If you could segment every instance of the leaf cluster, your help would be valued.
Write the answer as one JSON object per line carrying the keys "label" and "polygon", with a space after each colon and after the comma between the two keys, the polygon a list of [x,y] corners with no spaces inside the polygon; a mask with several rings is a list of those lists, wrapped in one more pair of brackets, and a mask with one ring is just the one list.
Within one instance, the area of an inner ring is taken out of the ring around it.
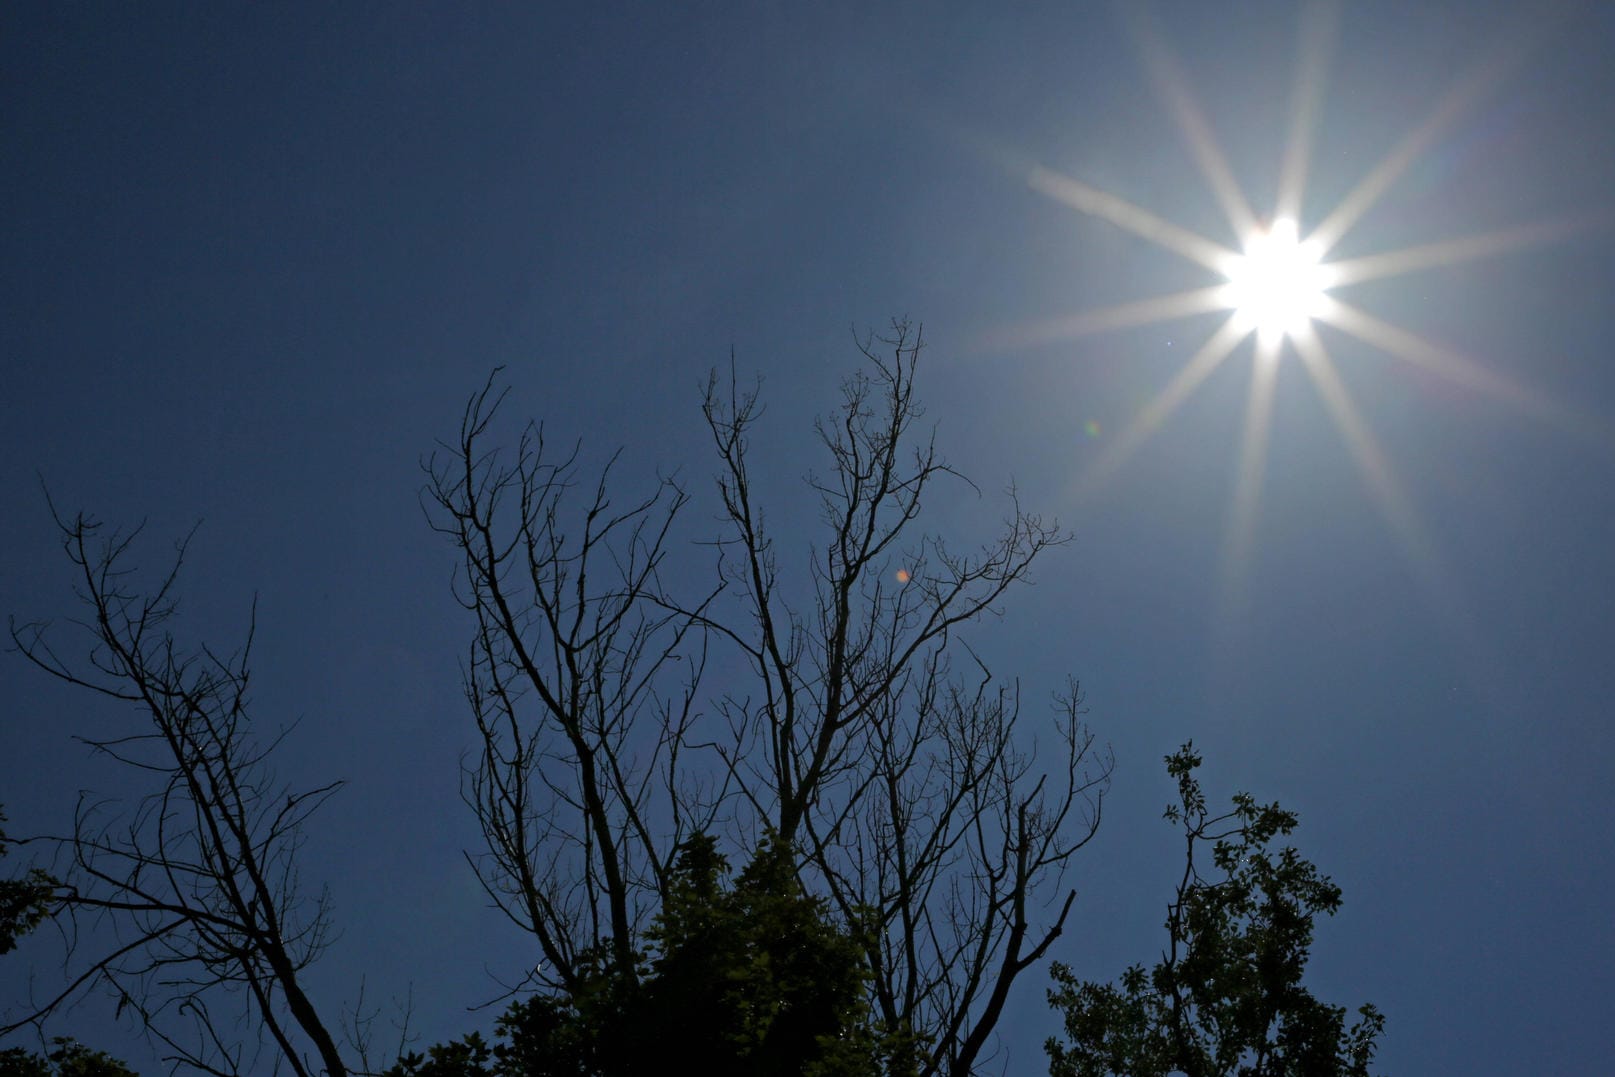
{"label": "leaf cluster", "polygon": [[[1054,1077],[1164,1077],[1171,1072],[1204,1077],[1367,1077],[1384,1019],[1372,1005],[1360,1007],[1358,1020],[1347,1028],[1345,1008],[1318,1001],[1302,984],[1317,914],[1334,915],[1341,903],[1341,889],[1290,846],[1273,852],[1271,842],[1294,831],[1298,817],[1275,804],[1263,805],[1247,794],[1235,795],[1231,811],[1212,816],[1193,772],[1202,760],[1189,743],[1165,761],[1179,788],[1179,803],[1168,807],[1164,817],[1183,828],[1187,864],[1166,920],[1168,947],[1152,970],[1135,964],[1114,985],[1079,981],[1067,966],[1055,964],[1050,1002],[1064,1014],[1069,1046],[1051,1038],[1047,1045]],[[1197,856],[1209,844],[1212,871],[1202,875]]]}
{"label": "leaf cluster", "polygon": [[11,1048],[0,1052],[0,1077],[136,1077],[136,1073],[121,1061],[103,1052],[93,1050],[68,1037],[57,1037],[52,1040],[54,1047],[46,1056],[20,1048]]}
{"label": "leaf cluster", "polygon": [[[36,866],[19,878],[0,880],[0,956],[14,949],[19,938],[33,930],[48,916],[55,901],[56,880]],[[3,829],[0,829],[0,859],[7,854],[9,842]],[[0,823],[4,823],[5,815],[0,810]]]}
{"label": "leaf cluster", "polygon": [[854,934],[831,919],[823,901],[806,893],[796,875],[797,853],[777,837],[766,838],[744,870],[726,887],[728,864],[712,837],[698,833],[681,846],[668,899],[645,934],[649,946],[638,954],[637,976],[613,971],[608,952],[599,955],[584,989],[567,995],[538,995],[517,1002],[498,1020],[494,1046],[476,1034],[402,1058],[387,1077],[535,1077],[661,1073],[683,1061],[709,1074],[797,1073],[835,1077],[883,1073],[904,1045],[874,1032],[865,993],[862,949]]}

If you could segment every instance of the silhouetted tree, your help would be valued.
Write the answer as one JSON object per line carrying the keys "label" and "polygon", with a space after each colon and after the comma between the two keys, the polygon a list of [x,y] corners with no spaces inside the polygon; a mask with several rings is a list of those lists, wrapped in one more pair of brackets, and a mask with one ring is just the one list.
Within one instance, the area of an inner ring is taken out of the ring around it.
{"label": "silhouetted tree", "polygon": [[805,893],[795,873],[796,856],[778,840],[766,840],[744,872],[727,888],[722,885],[727,866],[711,838],[696,834],[678,853],[669,899],[644,934],[650,949],[638,956],[635,977],[623,976],[604,953],[580,990],[570,995],[538,994],[517,1002],[499,1019],[495,1046],[475,1034],[401,1059],[388,1077],[541,1077],[595,1074],[656,1074],[678,1069],[738,1077],[761,1073],[811,1074],[820,1077],[865,1077],[889,1071],[891,1059],[909,1046],[882,1040],[868,1010],[862,947],[829,916],[824,902]]}
{"label": "silhouetted tree", "polygon": [[[731,377],[709,380],[702,409],[717,457],[721,526],[711,587],[684,592],[670,580],[674,525],[689,499],[671,478],[624,504],[613,500],[611,466],[584,485],[576,451],[555,454],[530,424],[507,455],[489,441],[503,396],[492,378],[467,404],[456,441],[427,463],[429,516],[462,555],[454,591],[475,621],[463,681],[479,741],[462,788],[486,841],[472,865],[492,901],[535,939],[538,967],[499,1022],[493,1046],[476,1035],[400,1058],[390,1077],[598,1077],[663,1072],[674,1058],[710,1074],[962,1075],[980,1071],[1013,983],[1048,954],[1075,901],[1062,875],[1095,830],[1112,762],[1083,725],[1076,683],[1055,697],[1051,721],[1024,730],[1017,683],[998,680],[962,637],[1066,534],[1021,508],[1012,489],[997,537],[966,554],[921,528],[922,501],[958,474],[938,455],[913,392],[921,338],[900,322],[889,339],[862,343],[867,368],[843,382],[840,408],[816,427],[828,462],[805,478],[822,526],[796,574],[785,571],[749,462],[762,404]],[[64,661],[45,625],[10,626],[19,651],[52,675],[128,705],[141,724],[89,744],[150,780],[149,794],[127,807],[82,796],[69,836],[30,838],[54,857],[0,888],[0,953],[50,915],[67,944],[67,987],[0,1025],[0,1035],[39,1021],[79,993],[103,987],[169,1051],[167,1061],[224,1077],[266,1062],[301,1077],[369,1071],[362,1027],[350,1037],[352,1066],[301,980],[327,943],[327,904],[300,887],[296,861],[307,820],[341,783],[299,790],[276,779],[269,760],[282,735],[254,736],[248,690],[252,627],[236,653],[179,645],[170,630],[184,542],[169,572],[144,592],[130,583],[131,535],[56,516],[84,606],[82,659]],[[1270,855],[1267,843],[1295,827],[1294,816],[1241,795],[1226,815],[1208,815],[1189,745],[1167,761],[1179,787],[1188,862],[1167,922],[1170,947],[1152,973],[1130,968],[1118,987],[1083,983],[1054,966],[1071,1046],[1048,1044],[1055,1075],[1365,1075],[1383,1020],[1368,1006],[1355,1026],[1300,987],[1315,913],[1339,907],[1339,890],[1290,849]],[[0,1077],[126,1077],[122,1063],[61,1039],[50,1055],[0,1052]],[[1204,879],[1196,855],[1209,843],[1218,881]]]}
{"label": "silhouetted tree", "polygon": [[[107,533],[83,514],[69,521],[56,515],[65,551],[75,568],[83,615],[72,622],[86,633],[82,661],[64,660],[44,624],[11,625],[11,637],[23,655],[55,677],[128,705],[139,720],[125,732],[86,743],[142,775],[152,791],[128,807],[81,794],[70,836],[30,838],[55,850],[49,904],[67,939],[68,985],[59,994],[0,1025],[0,1035],[37,1021],[84,990],[103,987],[169,1051],[169,1060],[215,1074],[233,1074],[252,1064],[266,1035],[273,1053],[299,1077],[322,1071],[336,1077],[347,1072],[333,1035],[301,984],[301,973],[325,948],[326,900],[303,898],[295,861],[306,819],[342,784],[337,782],[299,791],[278,782],[267,760],[281,737],[259,740],[253,735],[248,692],[251,621],[244,645],[234,654],[181,646],[170,632],[185,542],[179,544],[171,569],[146,593],[131,586],[130,549],[138,533]],[[40,875],[22,895],[25,922],[38,911]]]}
{"label": "silhouetted tree", "polygon": [[93,1050],[68,1038],[58,1037],[53,1040],[52,1048],[46,1056],[20,1048],[11,1048],[0,1052],[0,1077],[137,1077],[125,1063],[103,1052]]}
{"label": "silhouetted tree", "polygon": [[[1291,847],[1272,853],[1269,843],[1296,828],[1297,817],[1274,804],[1261,807],[1247,793],[1234,796],[1232,811],[1212,816],[1193,772],[1202,759],[1188,743],[1167,759],[1168,772],[1179,782],[1179,803],[1168,807],[1165,818],[1183,827],[1187,862],[1167,917],[1168,947],[1151,972],[1136,964],[1114,985],[1079,981],[1065,965],[1055,963],[1050,1001],[1064,1016],[1068,1046],[1053,1038],[1047,1044],[1053,1077],[1237,1077],[1366,1077],[1385,1020],[1371,1004],[1359,1008],[1359,1020],[1347,1028],[1344,1008],[1319,1002],[1302,984],[1317,913],[1332,915],[1341,905],[1341,890]],[[1209,844],[1213,875],[1202,875],[1203,851]]]}
{"label": "silhouetted tree", "polygon": [[[655,916],[679,901],[678,853],[694,834],[775,835],[809,893],[822,897],[861,948],[870,1005],[882,1035],[914,1045],[917,1072],[967,1074],[981,1060],[1015,979],[1042,959],[1068,918],[1074,894],[1060,879],[1072,856],[1092,835],[1111,762],[1080,723],[1081,700],[1074,683],[1039,730],[1036,764],[1021,733],[1018,686],[997,680],[960,639],[1065,534],[1019,507],[1012,490],[1002,531],[983,548],[964,554],[920,528],[921,503],[936,483],[960,478],[917,425],[922,413],[913,393],[920,335],[898,322],[890,339],[862,345],[868,368],[843,382],[841,407],[817,427],[828,464],[806,480],[824,526],[799,575],[785,573],[762,503],[781,494],[754,483],[748,452],[762,409],[756,394],[713,376],[703,408],[719,461],[718,491],[726,531],[718,538],[716,587],[680,594],[665,577],[672,528],[688,497],[671,478],[624,504],[609,492],[610,469],[584,483],[574,450],[555,454],[539,426],[528,426],[509,456],[492,447],[490,429],[503,396],[491,382],[467,404],[457,439],[428,463],[430,515],[463,555],[455,592],[476,621],[464,681],[482,747],[465,786],[487,842],[475,865],[489,896],[537,942],[540,985],[569,1001],[587,993],[603,962],[632,989]],[[738,678],[714,691],[704,685],[709,655],[721,648]]]}

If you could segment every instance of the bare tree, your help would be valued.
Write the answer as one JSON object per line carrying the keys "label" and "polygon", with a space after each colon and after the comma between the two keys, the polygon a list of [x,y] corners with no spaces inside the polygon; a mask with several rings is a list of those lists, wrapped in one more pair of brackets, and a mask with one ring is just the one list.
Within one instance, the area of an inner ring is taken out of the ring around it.
{"label": "bare tree", "polygon": [[61,680],[128,704],[141,715],[143,729],[104,739],[87,739],[93,749],[149,776],[153,791],[130,806],[81,795],[70,836],[29,839],[54,849],[52,906],[67,943],[67,988],[0,1027],[0,1035],[37,1021],[84,991],[105,987],[169,1052],[168,1061],[222,1076],[254,1067],[267,1041],[276,1072],[282,1064],[299,1077],[321,1072],[339,1077],[348,1071],[332,1034],[299,978],[327,944],[327,899],[303,897],[296,862],[306,820],[342,783],[297,791],[277,781],[268,761],[285,732],[261,741],[253,735],[248,688],[252,628],[236,653],[182,648],[168,628],[177,610],[176,583],[187,544],[179,543],[171,570],[146,594],[132,587],[128,557],[138,532],[101,534],[101,524],[82,515],[68,521],[56,515],[65,550],[76,569],[84,618],[72,622],[88,635],[86,660],[66,662],[54,647],[46,624],[11,624],[11,637],[25,657]]}
{"label": "bare tree", "polygon": [[[897,322],[890,338],[860,345],[869,368],[844,382],[841,407],[818,426],[830,469],[806,479],[820,506],[825,539],[810,548],[802,595],[790,596],[747,459],[761,408],[757,394],[712,377],[703,410],[717,450],[723,523],[715,588],[693,597],[674,593],[664,578],[673,523],[688,497],[671,479],[620,509],[608,493],[609,466],[574,510],[580,475],[576,451],[549,458],[541,428],[528,426],[511,460],[486,446],[501,397],[491,383],[469,401],[457,441],[429,463],[429,513],[464,556],[456,593],[477,622],[464,680],[482,745],[465,787],[487,839],[487,854],[474,859],[485,888],[504,911],[538,938],[547,985],[574,992],[603,961],[630,978],[645,922],[666,895],[669,862],[684,837],[717,824],[743,839],[769,832],[801,851],[800,873],[864,940],[875,1012],[889,1034],[912,1037],[919,1072],[968,1074],[979,1066],[1014,980],[1041,959],[1066,922],[1075,895],[1060,882],[1072,855],[1093,835],[1111,762],[1082,725],[1076,685],[1058,699],[1035,762],[1020,727],[1019,686],[998,682],[960,637],[1066,535],[1011,500],[999,537],[968,554],[919,529],[922,499],[936,482],[961,478],[915,428],[922,414],[913,392],[921,335]],[[701,683],[710,650],[725,645],[738,655],[742,681],[710,695]]]}
{"label": "bare tree", "polygon": [[482,825],[488,852],[471,863],[494,904],[537,937],[544,961],[537,976],[551,986],[576,991],[602,958],[632,977],[635,939],[666,889],[674,853],[706,798],[686,795],[681,774],[705,653],[699,613],[667,608],[660,578],[670,527],[687,498],[675,483],[664,479],[650,494],[619,509],[608,495],[609,464],[576,520],[567,519],[565,498],[578,483],[577,451],[552,460],[540,427],[528,426],[510,463],[482,445],[502,398],[491,382],[467,404],[457,445],[427,463],[434,527],[450,536],[464,557],[455,592],[478,624],[463,672],[466,693],[480,736],[479,759],[468,771],[464,795]]}

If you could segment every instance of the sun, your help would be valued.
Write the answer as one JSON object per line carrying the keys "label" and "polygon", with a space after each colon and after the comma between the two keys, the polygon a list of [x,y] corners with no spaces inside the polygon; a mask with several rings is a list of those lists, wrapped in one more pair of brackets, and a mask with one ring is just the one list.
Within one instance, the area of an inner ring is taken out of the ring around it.
{"label": "sun", "polygon": [[1016,347],[1209,314],[1221,314],[1220,324],[1186,359],[1182,367],[1105,445],[1098,457],[1073,479],[1077,499],[1097,492],[1247,339],[1254,338],[1252,373],[1222,556],[1223,596],[1235,605],[1247,585],[1281,356],[1294,356],[1317,392],[1415,573],[1440,605],[1452,607],[1450,576],[1412,500],[1336,369],[1319,327],[1351,336],[1403,362],[1487,395],[1594,444],[1603,452],[1615,452],[1615,437],[1608,423],[1543,394],[1465,355],[1441,348],[1340,298],[1354,284],[1447,266],[1611,227],[1611,214],[1594,212],[1517,224],[1486,233],[1328,262],[1329,254],[1403,174],[1517,65],[1541,35],[1504,26],[1497,48],[1485,53],[1405,136],[1306,232],[1299,226],[1309,158],[1339,8],[1325,3],[1302,8],[1288,135],[1268,224],[1250,205],[1175,57],[1146,19],[1131,20],[1147,72],[1239,244],[1236,250],[1069,175],[1007,153],[1003,160],[1022,173],[1033,190],[1203,267],[1212,277],[1206,286],[1001,330],[987,344]]}
{"label": "sun", "polygon": [[1273,342],[1304,333],[1323,308],[1323,301],[1331,280],[1330,268],[1322,264],[1318,244],[1302,242],[1296,219],[1281,216],[1267,228],[1250,232],[1244,243],[1244,254],[1228,260],[1223,298],[1242,329],[1251,330]]}

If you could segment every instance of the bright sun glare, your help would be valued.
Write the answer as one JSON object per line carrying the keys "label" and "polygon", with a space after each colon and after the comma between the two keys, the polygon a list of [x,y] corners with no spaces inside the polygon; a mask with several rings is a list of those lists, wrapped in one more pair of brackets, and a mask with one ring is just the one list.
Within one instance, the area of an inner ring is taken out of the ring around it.
{"label": "bright sun glare", "polygon": [[1263,477],[1280,354],[1293,354],[1313,384],[1411,565],[1435,595],[1445,591],[1445,570],[1415,506],[1338,373],[1317,326],[1325,325],[1435,375],[1496,398],[1610,450],[1610,427],[1459,353],[1443,349],[1338,297],[1350,285],[1492,256],[1610,225],[1608,214],[1586,214],[1516,225],[1496,231],[1330,262],[1328,254],[1413,163],[1522,60],[1547,21],[1534,25],[1536,33],[1501,33],[1502,47],[1483,58],[1307,233],[1299,228],[1309,156],[1338,9],[1334,4],[1311,4],[1302,9],[1289,134],[1280,166],[1276,204],[1265,228],[1246,198],[1173,54],[1146,19],[1132,21],[1148,72],[1243,251],[1188,230],[1124,198],[1043,166],[1028,166],[1031,188],[1203,267],[1214,276],[1212,285],[1092,310],[1009,331],[1000,343],[1025,345],[1220,312],[1223,319],[1165,386],[1110,438],[1097,460],[1078,481],[1079,491],[1091,492],[1104,484],[1246,339],[1255,336],[1253,366],[1223,553],[1224,597],[1235,599],[1245,589]]}
{"label": "bright sun glare", "polygon": [[1322,300],[1329,283],[1327,267],[1320,264],[1320,253],[1316,245],[1301,242],[1297,222],[1291,218],[1278,218],[1269,229],[1253,231],[1244,243],[1244,255],[1231,259],[1225,272],[1227,279],[1225,302],[1235,313],[1242,328],[1252,329],[1273,341],[1304,332],[1320,310]]}

